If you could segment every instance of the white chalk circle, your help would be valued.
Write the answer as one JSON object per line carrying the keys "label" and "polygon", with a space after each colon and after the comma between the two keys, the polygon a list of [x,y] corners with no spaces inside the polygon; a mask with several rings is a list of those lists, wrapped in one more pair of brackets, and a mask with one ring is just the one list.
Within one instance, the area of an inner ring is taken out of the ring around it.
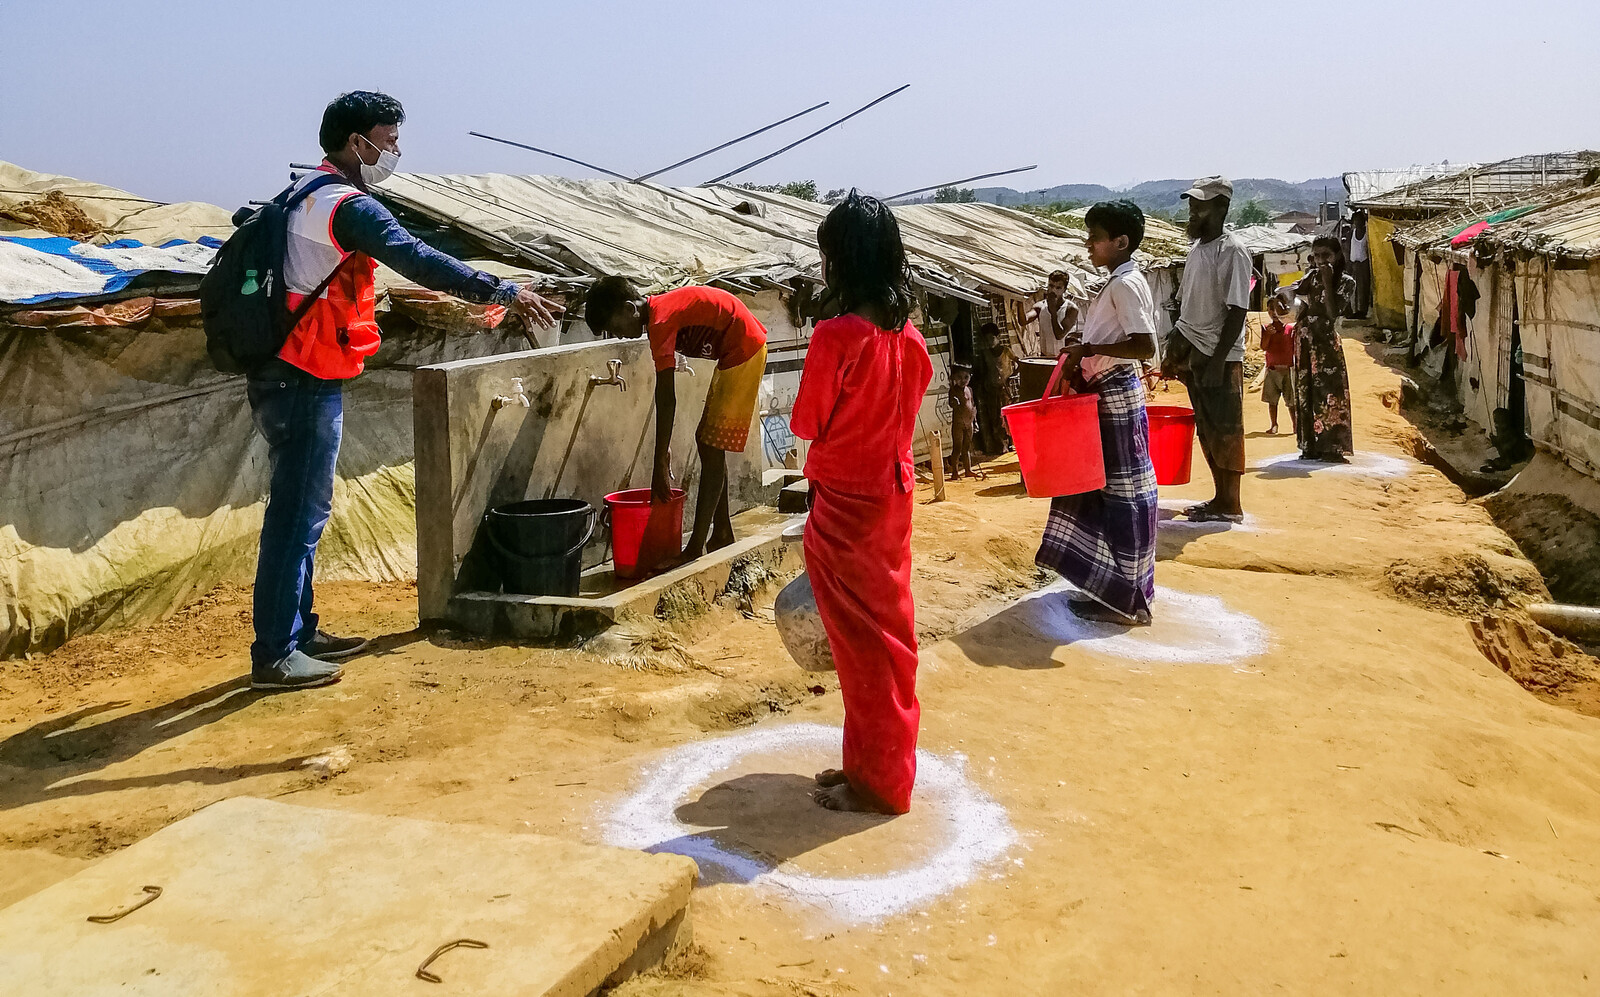
{"label": "white chalk circle", "polygon": [[748,755],[772,752],[838,752],[842,730],[818,724],[793,724],[745,731],[675,749],[649,765],[642,773],[637,788],[604,816],[603,840],[613,846],[684,855],[726,873],[726,878],[755,887],[781,891],[852,923],[878,920],[932,900],[974,879],[985,866],[1001,858],[1018,840],[1004,809],[967,779],[963,756],[941,757],[919,749],[914,806],[934,809],[947,818],[934,824],[944,830],[944,840],[932,842],[919,864],[898,871],[847,878],[814,875],[781,869],[773,862],[727,848],[676,818],[675,810],[698,788]]}
{"label": "white chalk circle", "polygon": [[1349,458],[1349,463],[1329,463],[1302,459],[1298,453],[1292,452],[1264,458],[1252,466],[1252,470],[1273,472],[1270,476],[1292,477],[1308,476],[1314,473],[1350,475],[1387,478],[1403,477],[1410,473],[1414,465],[1403,457],[1369,451],[1358,451]]}
{"label": "white chalk circle", "polygon": [[1072,613],[1067,598],[1078,591],[1066,583],[1058,583],[1022,599],[1007,614],[1051,640],[1099,654],[1142,662],[1166,664],[1236,664],[1263,654],[1271,645],[1270,632],[1254,617],[1229,609],[1220,597],[1182,592],[1158,585],[1152,607],[1152,624],[1147,627],[1131,627],[1085,620]]}

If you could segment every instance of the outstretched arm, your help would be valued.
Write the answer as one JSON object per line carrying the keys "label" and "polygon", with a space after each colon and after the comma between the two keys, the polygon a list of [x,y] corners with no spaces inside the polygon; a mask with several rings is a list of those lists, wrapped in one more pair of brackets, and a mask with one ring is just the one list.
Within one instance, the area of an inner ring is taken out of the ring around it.
{"label": "outstretched arm", "polygon": [[674,424],[676,402],[675,393],[675,372],[671,369],[656,372],[655,406],[656,410],[656,434],[651,487],[653,501],[665,503],[670,500],[672,484],[670,447]]}
{"label": "outstretched arm", "polygon": [[538,295],[530,289],[477,270],[419,240],[403,227],[387,209],[371,196],[350,196],[338,205],[332,221],[332,233],[340,248],[347,252],[360,251],[396,271],[406,278],[430,289],[445,292],[468,301],[483,303],[488,302],[514,307],[544,327],[554,325],[555,316],[564,311],[562,306]]}

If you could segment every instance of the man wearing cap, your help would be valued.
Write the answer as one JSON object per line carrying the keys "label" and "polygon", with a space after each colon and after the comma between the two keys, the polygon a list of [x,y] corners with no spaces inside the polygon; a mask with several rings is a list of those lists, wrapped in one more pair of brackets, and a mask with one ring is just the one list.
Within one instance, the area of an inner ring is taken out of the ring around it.
{"label": "man wearing cap", "polygon": [[1244,326],[1250,299],[1252,268],[1250,255],[1236,236],[1223,230],[1233,194],[1232,184],[1220,175],[1199,179],[1181,196],[1188,201],[1187,232],[1192,241],[1181,280],[1176,337],[1167,359],[1169,370],[1181,378],[1189,393],[1201,447],[1215,483],[1215,497],[1189,509],[1185,515],[1192,521],[1242,522],[1240,486],[1245,466],[1243,415],[1243,382]]}

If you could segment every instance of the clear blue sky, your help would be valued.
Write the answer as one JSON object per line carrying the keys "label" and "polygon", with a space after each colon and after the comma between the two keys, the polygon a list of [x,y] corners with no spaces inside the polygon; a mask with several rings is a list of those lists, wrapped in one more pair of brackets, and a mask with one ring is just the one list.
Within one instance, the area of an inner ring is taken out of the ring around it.
{"label": "clear blue sky", "polygon": [[1068,182],[1118,183],[1210,173],[1302,179],[1354,169],[1600,146],[1600,5],[1590,0],[1346,0],[1326,3],[1136,0],[1090,4],[1033,0],[814,3],[594,2],[131,2],[0,0],[0,159],[120,186],[154,198],[208,200],[231,207],[275,192],[286,179],[286,163],[314,158],[321,107],[342,89],[385,89],[404,101],[403,169],[426,172],[584,173],[561,163],[468,137],[468,129],[506,135],[628,172],[653,169],[826,98],[831,107],[662,179],[691,184],[763,154],[902,82],[913,84],[903,95],[748,175],[753,182],[814,178],[825,187],[854,185],[883,194],[1015,165],[1041,164],[1009,184],[1030,189]]}

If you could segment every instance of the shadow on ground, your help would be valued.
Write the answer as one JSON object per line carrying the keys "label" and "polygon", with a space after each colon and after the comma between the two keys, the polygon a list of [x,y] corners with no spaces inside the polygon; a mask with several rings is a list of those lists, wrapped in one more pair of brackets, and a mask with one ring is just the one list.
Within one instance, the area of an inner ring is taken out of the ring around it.
{"label": "shadow on ground", "polygon": [[128,702],[105,702],[41,722],[0,742],[0,775],[5,791],[0,796],[0,810],[14,809],[45,800],[126,789],[183,783],[220,784],[258,775],[296,770],[307,760],[301,756],[239,765],[195,767],[116,779],[93,779],[91,775],[245,709],[271,694],[250,689],[248,677],[240,676],[161,705],[128,713],[100,723],[88,723],[96,717],[122,709]]}
{"label": "shadow on ground", "polygon": [[[694,837],[713,843],[721,850],[746,856],[765,872],[831,843],[878,826],[895,818],[872,814],[843,813],[826,810],[815,803],[812,795],[818,787],[813,779],[795,773],[749,773],[708,787],[697,799],[681,804],[675,811],[676,819],[696,829]],[[701,862],[701,885],[729,882],[747,882],[754,877],[719,865]],[[680,842],[668,841],[650,850],[695,854]]]}
{"label": "shadow on ground", "polygon": [[1063,663],[1054,657],[1057,650],[1083,640],[1107,637],[1130,632],[1131,627],[1084,620],[1073,614],[1067,603],[1071,592],[1064,590],[1048,591],[1013,604],[992,617],[951,639],[973,663],[986,667],[1006,667],[1024,670],[1063,668]]}

